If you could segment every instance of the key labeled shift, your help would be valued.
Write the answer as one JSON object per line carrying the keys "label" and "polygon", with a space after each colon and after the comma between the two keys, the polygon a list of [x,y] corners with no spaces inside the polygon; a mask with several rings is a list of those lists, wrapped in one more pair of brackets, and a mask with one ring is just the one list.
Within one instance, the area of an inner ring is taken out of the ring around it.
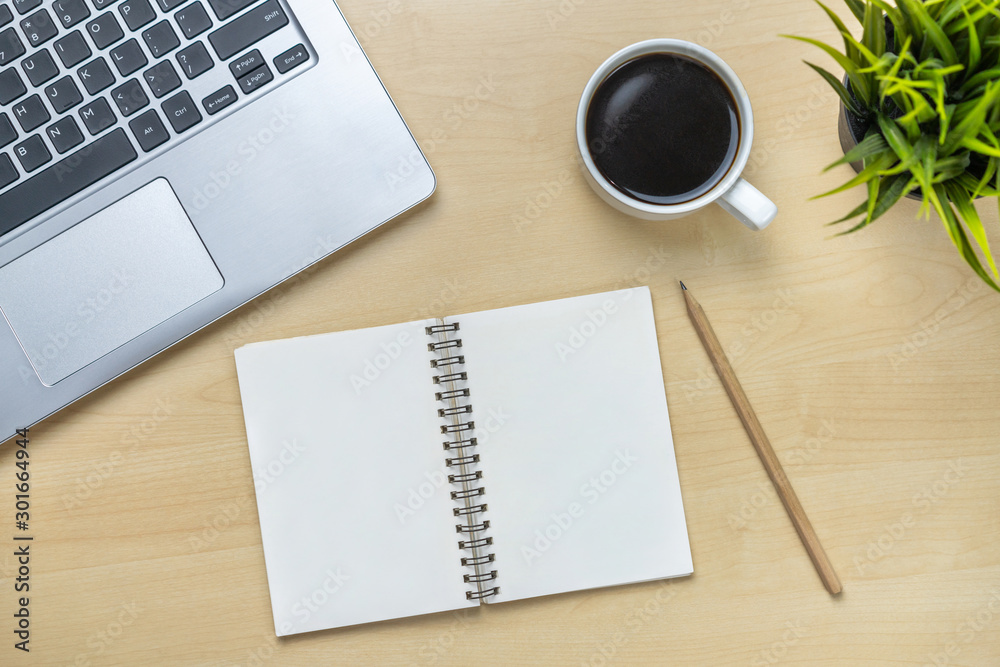
{"label": "key labeled shift", "polygon": [[226,60],[243,51],[270,34],[288,24],[288,18],[276,0],[269,0],[265,3],[251,10],[219,29],[209,34],[209,40],[221,60]]}

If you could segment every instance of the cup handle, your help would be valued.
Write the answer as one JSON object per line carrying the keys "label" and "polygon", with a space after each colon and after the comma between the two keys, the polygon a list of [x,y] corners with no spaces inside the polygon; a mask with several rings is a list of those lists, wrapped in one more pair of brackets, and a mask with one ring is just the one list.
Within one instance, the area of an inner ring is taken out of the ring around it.
{"label": "cup handle", "polygon": [[777,214],[777,206],[751,184],[741,177],[733,187],[719,198],[717,202],[721,207],[750,229],[756,231],[762,230],[767,227]]}

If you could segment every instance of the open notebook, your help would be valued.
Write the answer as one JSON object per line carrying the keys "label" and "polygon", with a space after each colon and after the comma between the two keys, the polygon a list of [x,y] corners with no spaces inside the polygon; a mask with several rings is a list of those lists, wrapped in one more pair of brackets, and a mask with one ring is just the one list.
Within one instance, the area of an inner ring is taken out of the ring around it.
{"label": "open notebook", "polygon": [[235,351],[275,626],[278,636],[559,593],[691,574],[692,565],[669,422],[650,295],[645,287],[423,321],[248,345]]}

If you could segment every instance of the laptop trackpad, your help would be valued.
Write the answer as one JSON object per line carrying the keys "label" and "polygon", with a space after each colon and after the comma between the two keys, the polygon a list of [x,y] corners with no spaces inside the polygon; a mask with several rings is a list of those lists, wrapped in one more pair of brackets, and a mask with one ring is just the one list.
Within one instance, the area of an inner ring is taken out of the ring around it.
{"label": "laptop trackpad", "polygon": [[0,307],[41,381],[49,387],[222,288],[223,279],[167,181],[160,178],[0,268]]}

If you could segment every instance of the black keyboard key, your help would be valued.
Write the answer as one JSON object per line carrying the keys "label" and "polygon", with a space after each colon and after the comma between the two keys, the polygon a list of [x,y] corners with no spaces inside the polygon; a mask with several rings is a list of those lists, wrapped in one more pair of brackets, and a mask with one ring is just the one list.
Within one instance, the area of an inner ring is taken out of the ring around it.
{"label": "black keyboard key", "polygon": [[156,15],[148,0],[129,0],[119,6],[118,10],[130,30],[135,31],[144,26],[150,23],[155,19]]}
{"label": "black keyboard key", "polygon": [[229,64],[229,68],[234,77],[238,79],[242,75],[247,74],[256,69],[264,64],[264,58],[259,50],[255,49],[250,52],[236,59]]}
{"label": "black keyboard key", "polygon": [[41,213],[55,206],[135,160],[138,156],[123,129],[118,129],[70,155],[17,186],[0,195],[0,209],[4,214],[0,219],[0,234],[4,234],[26,222]]}
{"label": "black keyboard key", "polygon": [[6,65],[25,53],[25,49],[13,27],[0,31],[0,66]]}
{"label": "black keyboard key", "polygon": [[208,114],[213,115],[224,109],[237,101],[237,94],[231,85],[228,85],[202,100],[202,104]]}
{"label": "black keyboard key", "polygon": [[11,143],[17,138],[17,133],[12,123],[7,114],[0,113],[0,149]]}
{"label": "black keyboard key", "polygon": [[124,37],[123,31],[114,14],[109,12],[100,15],[93,21],[87,24],[87,29],[98,50],[103,49],[118,41]]}
{"label": "black keyboard key", "polygon": [[32,46],[36,46],[40,45],[56,36],[58,32],[58,28],[49,14],[45,9],[41,9],[33,14],[21,20],[20,25],[28,43]]}
{"label": "black keyboard key", "polygon": [[118,0],[92,0],[94,5],[97,10],[101,10],[113,4]]}
{"label": "black keyboard key", "polygon": [[149,104],[149,100],[137,79],[132,79],[111,91],[111,96],[118,107],[123,117],[127,117],[135,113]]}
{"label": "black keyboard key", "polygon": [[74,147],[84,142],[84,137],[76,122],[72,116],[66,116],[47,128],[46,132],[51,142],[56,150],[59,154],[64,154]]}
{"label": "black keyboard key", "polygon": [[19,176],[19,174],[10,158],[6,155],[0,154],[0,189],[4,188],[17,180]]}
{"label": "black keyboard key", "polygon": [[70,76],[65,76],[45,88],[45,95],[53,109],[57,114],[61,114],[81,103],[83,99],[78,88]]}
{"label": "black keyboard key", "polygon": [[258,1],[259,0],[208,0],[214,12],[220,21],[222,21]]}
{"label": "black keyboard key", "polygon": [[26,88],[15,68],[11,67],[0,72],[0,105],[6,105],[19,98],[27,92]]}
{"label": "black keyboard key", "polygon": [[41,5],[43,1],[39,0],[13,0],[14,7],[18,12],[18,14],[23,15]]}
{"label": "black keyboard key", "polygon": [[90,95],[94,95],[110,86],[114,83],[115,79],[109,67],[104,59],[99,57],[87,64],[77,70],[77,76]]}
{"label": "black keyboard key", "polygon": [[174,17],[187,39],[191,39],[211,28],[213,24],[204,7],[200,2],[196,2],[175,13]]}
{"label": "black keyboard key", "polygon": [[33,172],[52,159],[51,155],[40,136],[36,134],[18,144],[14,148],[14,153],[18,158],[24,170],[28,173]]}
{"label": "black keyboard key", "polygon": [[64,28],[69,28],[90,17],[91,13],[84,0],[57,0],[53,5],[53,9],[58,19]]}
{"label": "black keyboard key", "polygon": [[54,44],[54,50],[66,68],[73,67],[90,57],[92,54],[91,50],[79,30],[70,33],[58,40]]}
{"label": "black keyboard key", "polygon": [[13,14],[11,10],[6,4],[0,6],[0,27],[1,27],[9,23],[13,20]]}
{"label": "black keyboard key", "polygon": [[276,0],[267,0],[265,3],[246,13],[224,26],[209,35],[209,39],[220,60],[227,60],[238,53],[243,51],[270,34],[288,24],[288,18]]}
{"label": "black keyboard key", "polygon": [[177,53],[176,57],[181,69],[189,80],[193,79],[211,69],[214,63],[210,55],[205,47],[201,42],[197,42]]}
{"label": "black keyboard key", "polygon": [[263,85],[273,80],[273,76],[268,67],[264,65],[250,73],[243,76],[237,80],[238,84],[245,94],[249,94]]}
{"label": "black keyboard key", "polygon": [[142,33],[143,38],[153,57],[158,58],[178,47],[180,43],[176,34],[168,21],[164,20]]}
{"label": "black keyboard key", "polygon": [[157,2],[163,12],[167,13],[187,2],[189,0],[157,0]]}
{"label": "black keyboard key", "polygon": [[27,133],[35,129],[50,120],[50,116],[39,95],[35,94],[15,105],[11,108],[11,112],[18,121],[23,131]]}
{"label": "black keyboard key", "polygon": [[137,40],[133,38],[127,41],[111,50],[109,54],[112,61],[122,77],[128,76],[137,71],[149,63]]}
{"label": "black keyboard key", "polygon": [[158,99],[180,87],[181,83],[180,79],[169,59],[159,62],[151,68],[145,71],[143,75],[147,85],[154,96]]}
{"label": "black keyboard key", "polygon": [[169,140],[169,135],[155,109],[150,109],[134,119],[129,124],[130,129],[144,152],[149,152]]}
{"label": "black keyboard key", "polygon": [[273,59],[274,64],[279,73],[285,73],[308,61],[310,56],[307,49],[301,43],[281,54]]}
{"label": "black keyboard key", "polygon": [[58,74],[58,67],[49,53],[47,49],[42,49],[29,55],[21,61],[21,66],[32,85],[37,87],[50,80]]}
{"label": "black keyboard key", "polygon": [[161,106],[164,114],[167,118],[176,133],[181,133],[199,123],[202,119],[190,96],[187,92],[181,92],[164,102]]}
{"label": "black keyboard key", "polygon": [[96,135],[116,123],[117,119],[108,102],[104,98],[100,98],[80,108],[79,113],[81,119],[91,135]]}

